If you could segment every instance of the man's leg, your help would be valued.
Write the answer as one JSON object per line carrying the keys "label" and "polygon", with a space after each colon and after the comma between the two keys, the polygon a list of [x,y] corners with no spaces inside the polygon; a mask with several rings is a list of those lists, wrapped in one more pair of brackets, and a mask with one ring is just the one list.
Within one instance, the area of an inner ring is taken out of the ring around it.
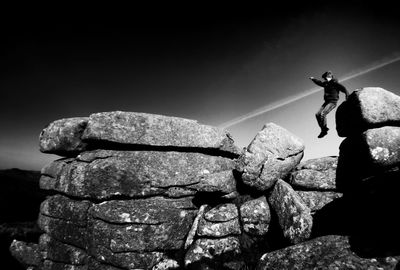
{"label": "man's leg", "polygon": [[321,138],[324,137],[327,133],[328,130],[326,117],[328,113],[332,111],[336,106],[336,103],[334,102],[325,102],[321,107],[319,111],[317,112],[316,117],[319,125],[321,129],[321,132],[319,136],[317,137]]}

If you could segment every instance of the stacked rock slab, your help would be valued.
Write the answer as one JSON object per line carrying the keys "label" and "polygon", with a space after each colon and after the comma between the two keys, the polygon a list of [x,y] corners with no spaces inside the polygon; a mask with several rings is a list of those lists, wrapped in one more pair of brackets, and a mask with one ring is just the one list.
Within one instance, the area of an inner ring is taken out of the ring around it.
{"label": "stacked rock slab", "polygon": [[[65,157],[51,163],[43,168],[40,186],[53,194],[42,203],[38,221],[44,233],[39,241],[40,259],[37,269],[170,269],[183,267],[184,257],[190,258],[190,251],[199,246],[209,246],[208,241],[215,241],[215,237],[219,237],[220,243],[215,243],[216,251],[222,255],[226,253],[225,243],[229,243],[234,253],[240,251],[236,235],[241,233],[238,210],[234,204],[227,204],[206,212],[199,222],[199,228],[185,250],[185,243],[200,207],[202,198],[222,202],[236,197],[236,182],[233,171],[238,150],[229,134],[217,128],[200,124],[193,120],[149,114],[118,111],[94,114],[89,117],[72,118],[57,120],[45,128],[40,136],[40,148],[42,152],[61,155]],[[214,228],[225,224],[222,234]]]}

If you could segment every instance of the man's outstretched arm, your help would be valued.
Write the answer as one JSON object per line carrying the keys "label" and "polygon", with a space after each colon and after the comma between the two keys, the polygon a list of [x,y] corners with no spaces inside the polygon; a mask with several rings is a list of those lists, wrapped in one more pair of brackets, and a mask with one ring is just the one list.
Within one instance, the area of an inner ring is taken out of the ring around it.
{"label": "man's outstretched arm", "polygon": [[317,79],[313,77],[309,77],[309,79],[313,81],[313,82],[319,86],[324,87],[324,85],[322,81]]}

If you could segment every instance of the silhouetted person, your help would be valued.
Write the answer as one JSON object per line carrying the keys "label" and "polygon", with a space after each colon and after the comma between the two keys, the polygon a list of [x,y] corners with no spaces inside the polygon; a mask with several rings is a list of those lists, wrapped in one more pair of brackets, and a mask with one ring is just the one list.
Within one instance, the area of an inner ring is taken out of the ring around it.
{"label": "silhouetted person", "polygon": [[316,114],[317,122],[321,129],[321,133],[318,136],[319,139],[327,135],[329,129],[327,126],[326,115],[336,107],[339,97],[339,91],[345,93],[347,99],[349,93],[345,87],[337,81],[334,77],[331,71],[328,71],[322,74],[323,81],[314,78],[313,76],[309,78],[316,84],[324,88],[324,103]]}

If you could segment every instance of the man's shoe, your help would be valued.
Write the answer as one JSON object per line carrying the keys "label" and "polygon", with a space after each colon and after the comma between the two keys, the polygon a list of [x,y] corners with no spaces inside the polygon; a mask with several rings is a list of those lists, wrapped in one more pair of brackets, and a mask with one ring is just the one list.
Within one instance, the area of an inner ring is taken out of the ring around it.
{"label": "man's shoe", "polygon": [[328,134],[328,130],[329,130],[327,127],[326,129],[322,129],[320,135],[319,133],[318,138],[322,138]]}

